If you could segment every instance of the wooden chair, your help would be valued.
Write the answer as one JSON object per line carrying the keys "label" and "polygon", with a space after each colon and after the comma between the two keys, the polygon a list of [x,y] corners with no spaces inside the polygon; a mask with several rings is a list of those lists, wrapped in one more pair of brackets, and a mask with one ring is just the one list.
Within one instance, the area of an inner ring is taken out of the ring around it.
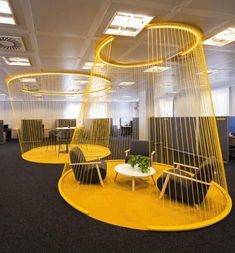
{"label": "wooden chair", "polygon": [[168,195],[168,197],[172,200],[195,206],[197,206],[202,203],[212,183],[214,175],[216,160],[214,157],[209,157],[202,162],[199,167],[195,167],[188,165],[178,163],[174,163],[174,169],[164,170],[162,175],[157,181],[157,186],[160,190],[160,194],[159,198],[161,199],[164,195]]}
{"label": "wooden chair", "polygon": [[104,180],[106,176],[107,170],[106,162],[102,160],[99,160],[99,159],[87,162],[82,152],[79,147],[74,147],[70,152],[70,166],[72,169],[76,180],[83,184],[95,184],[100,183],[103,188],[104,186],[103,180]]}

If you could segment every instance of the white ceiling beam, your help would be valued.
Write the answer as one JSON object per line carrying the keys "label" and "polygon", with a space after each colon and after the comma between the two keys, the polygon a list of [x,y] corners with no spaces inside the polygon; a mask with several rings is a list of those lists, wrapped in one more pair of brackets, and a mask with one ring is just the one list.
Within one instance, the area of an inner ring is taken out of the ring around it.
{"label": "white ceiling beam", "polygon": [[31,42],[32,47],[34,52],[34,56],[36,64],[36,67],[40,70],[42,69],[41,64],[39,53],[39,49],[37,40],[35,32],[35,29],[33,15],[30,0],[21,0],[21,4],[23,12],[24,17],[26,22],[27,27],[29,31],[29,35]]}
{"label": "white ceiling beam", "polygon": [[52,38],[57,37],[55,38],[62,37],[68,38],[79,39],[85,39],[88,37],[86,36],[78,35],[74,34],[62,33],[53,33],[49,32],[35,31],[36,35],[41,36],[50,37],[54,37]]}
{"label": "white ceiling beam", "polygon": [[172,5],[166,4],[165,5],[164,1],[154,1],[144,0],[146,1],[140,0],[110,0],[113,2],[111,3],[125,4],[123,5],[136,6],[146,8],[162,9],[166,9],[166,10],[172,7]]}
{"label": "white ceiling beam", "polygon": [[81,58],[83,59],[87,53],[88,48],[89,49],[97,31],[103,21],[108,10],[111,4],[110,0],[102,0],[100,7],[90,27],[87,34],[86,40],[87,41],[83,42],[83,46],[81,49],[79,57],[81,57],[77,61],[74,68],[77,69],[81,61]]}

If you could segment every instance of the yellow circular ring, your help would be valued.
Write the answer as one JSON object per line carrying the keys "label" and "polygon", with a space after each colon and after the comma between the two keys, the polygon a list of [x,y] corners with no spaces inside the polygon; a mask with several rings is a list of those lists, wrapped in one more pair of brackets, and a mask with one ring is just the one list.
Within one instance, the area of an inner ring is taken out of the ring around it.
{"label": "yellow circular ring", "polygon": [[[105,47],[106,46],[113,41],[115,37],[113,36],[108,36],[97,46],[96,51],[96,56],[99,61],[103,63],[114,67],[125,68],[129,68],[152,66],[150,65],[160,64],[164,62],[164,59],[155,59],[154,61],[148,62],[138,62],[124,63],[115,61],[110,59],[109,61],[105,60],[101,55],[102,51]],[[202,39],[202,32],[198,29],[185,24],[179,23],[154,23],[147,26],[148,30],[152,29],[156,29],[169,28],[181,30],[186,31],[191,33],[195,36],[196,40],[191,47],[179,53],[180,56],[183,56],[189,53],[195,49],[198,45]]]}
{"label": "yellow circular ring", "polygon": [[40,76],[59,75],[73,75],[81,77],[81,76],[88,77],[94,77],[99,79],[109,84],[107,87],[100,89],[91,91],[77,92],[56,92],[52,91],[52,92],[44,90],[35,91],[25,90],[27,89],[22,89],[22,92],[34,94],[47,95],[58,95],[65,96],[78,95],[89,94],[93,94],[105,91],[111,89],[111,84],[110,86],[111,80],[101,75],[92,73],[93,74],[88,74],[84,72],[70,72],[62,71],[64,72],[56,71],[49,71],[47,72],[38,72],[26,73],[8,77],[6,80],[7,85],[10,85],[12,81],[16,80],[17,79],[30,77],[35,76]]}

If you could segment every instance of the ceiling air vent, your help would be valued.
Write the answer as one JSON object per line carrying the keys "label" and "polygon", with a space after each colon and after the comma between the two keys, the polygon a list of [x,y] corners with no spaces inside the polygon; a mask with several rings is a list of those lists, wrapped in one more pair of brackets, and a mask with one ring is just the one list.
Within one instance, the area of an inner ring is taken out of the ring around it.
{"label": "ceiling air vent", "polygon": [[2,35],[0,35],[0,50],[18,51],[25,51],[25,47],[23,41],[21,37],[17,37]]}

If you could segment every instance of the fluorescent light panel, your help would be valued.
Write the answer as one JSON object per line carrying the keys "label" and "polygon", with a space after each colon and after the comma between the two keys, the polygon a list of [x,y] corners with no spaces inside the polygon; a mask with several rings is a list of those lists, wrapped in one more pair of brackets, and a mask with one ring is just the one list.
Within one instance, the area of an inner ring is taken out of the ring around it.
{"label": "fluorescent light panel", "polygon": [[15,19],[14,19],[12,11],[8,1],[6,0],[0,0],[0,23],[3,24],[8,24],[13,25],[17,24],[15,23]]}
{"label": "fluorescent light panel", "polygon": [[36,83],[36,78],[22,78],[21,77],[20,82],[29,83]]}
{"label": "fluorescent light panel", "polygon": [[2,58],[5,62],[7,65],[22,66],[31,66],[31,64],[29,60],[29,58],[25,57],[2,57]]}
{"label": "fluorescent light panel", "polygon": [[170,69],[170,67],[160,66],[154,66],[152,67],[151,67],[145,70],[144,72],[155,72],[160,73]]}
{"label": "fluorescent light panel", "polygon": [[119,85],[122,86],[130,86],[135,84],[135,82],[131,81],[122,81],[124,82],[120,82]]}
{"label": "fluorescent light panel", "polygon": [[8,24],[15,25],[16,24],[14,18],[10,16],[9,17],[0,15],[0,23],[3,24]]}
{"label": "fluorescent light panel", "polygon": [[114,89],[109,89],[111,90],[107,90],[107,93],[116,93],[116,90]]}
{"label": "fluorescent light panel", "polygon": [[125,98],[131,98],[131,96],[125,95],[121,97]]}
{"label": "fluorescent light panel", "polygon": [[235,41],[235,28],[230,27],[218,33],[212,37],[204,41],[203,42],[204,45],[220,46],[220,47],[228,44],[234,41]]}
{"label": "fluorescent light panel", "polygon": [[153,17],[139,14],[128,13],[122,12],[116,12],[112,20],[106,29],[104,33],[106,34],[117,35],[135,37],[145,26],[147,24],[153,19]]}
{"label": "fluorescent light panel", "polygon": [[74,82],[80,84],[87,84],[88,82],[88,80],[75,79]]}
{"label": "fluorescent light panel", "polygon": [[86,62],[82,68],[83,69],[92,69],[94,67],[102,67],[105,65],[102,63],[98,63],[90,62]]}
{"label": "fluorescent light panel", "polygon": [[218,69],[209,69],[206,71],[202,71],[195,74],[199,75],[203,75],[207,74],[210,75],[218,73],[224,70]]}
{"label": "fluorescent light panel", "polygon": [[3,14],[12,14],[12,11],[9,5],[9,2],[6,0],[0,0],[0,13]]}

